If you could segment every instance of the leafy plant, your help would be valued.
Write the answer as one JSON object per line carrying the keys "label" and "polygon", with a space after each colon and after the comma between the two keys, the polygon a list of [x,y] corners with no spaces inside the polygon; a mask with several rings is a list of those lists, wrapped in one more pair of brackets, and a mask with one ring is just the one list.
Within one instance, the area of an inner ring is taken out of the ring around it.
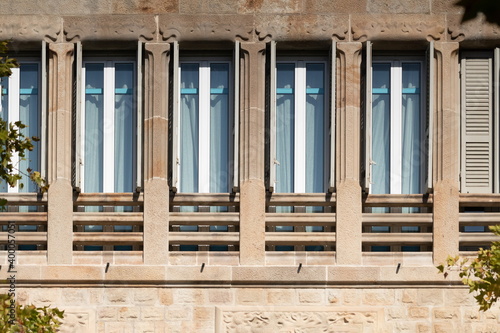
{"label": "leafy plant", "polygon": [[[0,179],[4,180],[12,187],[16,186],[17,182],[22,178],[21,174],[25,171],[20,171],[13,162],[13,157],[17,154],[21,160],[25,157],[25,151],[32,151],[34,147],[32,141],[38,141],[38,137],[26,137],[22,132],[26,125],[19,121],[10,124],[0,118]],[[0,78],[12,75],[12,69],[19,66],[16,60],[5,55],[7,53],[9,41],[0,41]],[[38,185],[43,193],[48,189],[48,185],[39,172],[28,169],[26,171],[32,181]],[[0,199],[0,206],[3,206],[8,202],[4,199]],[[18,187],[22,188],[24,184],[20,183]]]}
{"label": "leafy plant", "polygon": [[55,333],[62,323],[60,320],[64,318],[64,312],[56,308],[51,308],[47,306],[43,307],[36,307],[33,305],[20,305],[15,303],[14,299],[7,294],[0,294],[0,332],[9,333]]}
{"label": "leafy plant", "polygon": [[[485,311],[492,307],[491,306],[497,302],[500,296],[500,242],[495,240],[491,245],[490,249],[479,249],[476,259],[461,259],[457,256],[448,258],[445,264],[437,266],[438,270],[447,277],[449,271],[458,268],[460,277],[463,283],[469,287],[469,292],[474,294],[476,301],[480,307],[480,310]],[[500,236],[500,225],[488,227],[495,235]]]}

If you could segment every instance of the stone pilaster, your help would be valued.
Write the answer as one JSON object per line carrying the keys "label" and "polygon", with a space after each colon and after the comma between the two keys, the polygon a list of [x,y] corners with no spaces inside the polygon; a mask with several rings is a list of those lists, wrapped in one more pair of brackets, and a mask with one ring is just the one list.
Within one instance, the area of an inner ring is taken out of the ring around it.
{"label": "stone pilaster", "polygon": [[242,55],[241,86],[241,109],[236,111],[240,113],[240,252],[240,264],[245,265],[263,265],[265,261],[265,208],[264,161],[265,151],[264,138],[265,126],[265,43],[241,43]]}
{"label": "stone pilaster", "polygon": [[144,111],[144,247],[144,264],[163,264],[167,263],[168,249],[169,203],[169,192],[167,166],[168,161],[168,68],[170,57],[170,43],[145,43],[146,53]]}
{"label": "stone pilaster", "polygon": [[337,73],[337,106],[336,121],[337,125],[336,144],[336,199],[336,257],[338,265],[360,265],[362,261],[362,204],[360,180],[360,129],[361,73],[362,44],[357,42],[337,43],[338,58]]}
{"label": "stone pilaster", "polygon": [[460,111],[460,98],[459,63],[458,58],[459,44],[455,42],[435,42],[436,60],[436,100],[434,120],[434,140],[433,144],[434,152],[433,166],[435,179],[434,184],[434,194],[433,259],[435,264],[442,263],[448,255],[457,255],[459,248],[459,178],[460,154],[459,147]]}
{"label": "stone pilaster", "polygon": [[72,186],[71,182],[72,170],[71,150],[72,102],[72,70],[74,50],[74,43],[50,43],[49,48],[49,60],[48,77],[49,84],[48,127],[47,131],[48,135],[48,166],[47,179],[50,185],[48,192],[47,254],[49,264],[72,264],[73,215]]}

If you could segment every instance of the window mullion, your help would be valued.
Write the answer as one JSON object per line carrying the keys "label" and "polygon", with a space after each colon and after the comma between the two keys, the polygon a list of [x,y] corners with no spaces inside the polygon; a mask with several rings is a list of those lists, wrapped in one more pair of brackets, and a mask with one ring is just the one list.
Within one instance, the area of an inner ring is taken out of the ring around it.
{"label": "window mullion", "polygon": [[[19,121],[20,117],[19,111],[20,105],[20,68],[13,68],[12,73],[9,79],[8,96],[8,115],[9,123],[13,123]],[[14,153],[12,159],[12,164],[19,167],[19,158],[18,153]],[[19,186],[18,184],[14,187],[8,186],[8,193],[15,193],[19,192]]]}
{"label": "window mullion", "polygon": [[115,97],[115,81],[114,64],[110,61],[106,61],[104,68],[104,116],[103,157],[103,192],[114,192],[114,160],[115,154],[114,150],[115,128],[115,107],[114,103]]}
{"label": "window mullion", "polygon": [[294,193],[305,193],[305,173],[306,163],[305,159],[306,135],[305,131],[306,129],[306,114],[305,110],[306,106],[306,71],[305,62],[300,61],[296,63],[295,78],[295,85],[294,89],[295,93],[294,99],[295,97],[294,117],[295,121],[294,125],[295,129],[294,142]]}
{"label": "window mullion", "polygon": [[198,170],[199,174],[198,178],[199,180],[199,193],[210,193],[210,63],[206,62],[202,62],[200,65],[199,78],[199,154],[199,166]]}
{"label": "window mullion", "polygon": [[401,62],[397,61],[393,63],[391,74],[391,131],[390,138],[391,136],[390,159],[390,194],[401,194],[402,190],[401,174],[402,162],[402,84],[402,67]]}

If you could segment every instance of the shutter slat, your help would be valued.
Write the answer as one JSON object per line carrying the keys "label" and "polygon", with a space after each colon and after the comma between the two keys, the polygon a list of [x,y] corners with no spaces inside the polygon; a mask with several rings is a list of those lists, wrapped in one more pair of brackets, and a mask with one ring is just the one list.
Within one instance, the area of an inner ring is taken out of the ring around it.
{"label": "shutter slat", "polygon": [[492,60],[491,56],[487,56],[479,57],[475,56],[474,58],[466,57],[461,60],[462,84],[462,170],[461,188],[463,193],[492,193],[493,188],[492,179],[492,125]]}

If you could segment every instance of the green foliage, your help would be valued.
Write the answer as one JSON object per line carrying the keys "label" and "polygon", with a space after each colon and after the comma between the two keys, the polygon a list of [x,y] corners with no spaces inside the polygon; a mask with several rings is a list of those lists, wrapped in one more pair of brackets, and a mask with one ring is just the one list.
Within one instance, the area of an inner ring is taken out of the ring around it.
{"label": "green foliage", "polygon": [[[490,249],[480,249],[477,254],[477,257],[471,260],[467,259],[461,259],[458,257],[448,257],[446,264],[437,266],[438,270],[446,277],[449,271],[458,267],[459,271],[459,275],[463,283],[469,287],[469,292],[474,294],[476,300],[482,311],[486,311],[496,302],[500,296],[500,242],[495,240],[492,244]],[[500,236],[500,225],[498,226],[490,226],[490,229],[495,235]]]}
{"label": "green foliage", "polygon": [[10,76],[12,73],[11,69],[14,68],[19,67],[19,66],[16,60],[5,55],[7,53],[8,49],[9,41],[0,41],[0,56],[0,69],[0,77],[3,77]]}
{"label": "green foliage", "polygon": [[[22,306],[16,303],[12,303],[12,298],[6,294],[0,294],[0,332],[11,333],[55,333],[62,323],[60,320],[64,318],[64,312],[56,308],[51,308],[46,306],[37,308],[33,305],[28,305]],[[15,313],[15,319],[12,320],[11,314]]]}
{"label": "green foliage", "polygon": [[[12,123],[8,123],[0,118],[0,179],[4,180],[12,187],[16,186],[17,182],[23,177],[19,173],[24,171],[18,170],[16,165],[13,164],[12,159],[16,153],[21,159],[25,158],[25,151],[32,151],[34,147],[32,141],[38,141],[38,137],[25,137],[21,130],[28,127],[19,121]],[[9,41],[0,41],[0,77],[11,76],[11,69],[18,66],[16,60],[5,56],[8,50],[8,45]],[[38,185],[43,193],[49,188],[46,182],[41,176],[39,172],[28,169],[26,171],[29,175],[30,179]],[[6,204],[6,199],[0,199],[0,208]],[[24,184],[20,183],[18,187],[22,188]]]}

